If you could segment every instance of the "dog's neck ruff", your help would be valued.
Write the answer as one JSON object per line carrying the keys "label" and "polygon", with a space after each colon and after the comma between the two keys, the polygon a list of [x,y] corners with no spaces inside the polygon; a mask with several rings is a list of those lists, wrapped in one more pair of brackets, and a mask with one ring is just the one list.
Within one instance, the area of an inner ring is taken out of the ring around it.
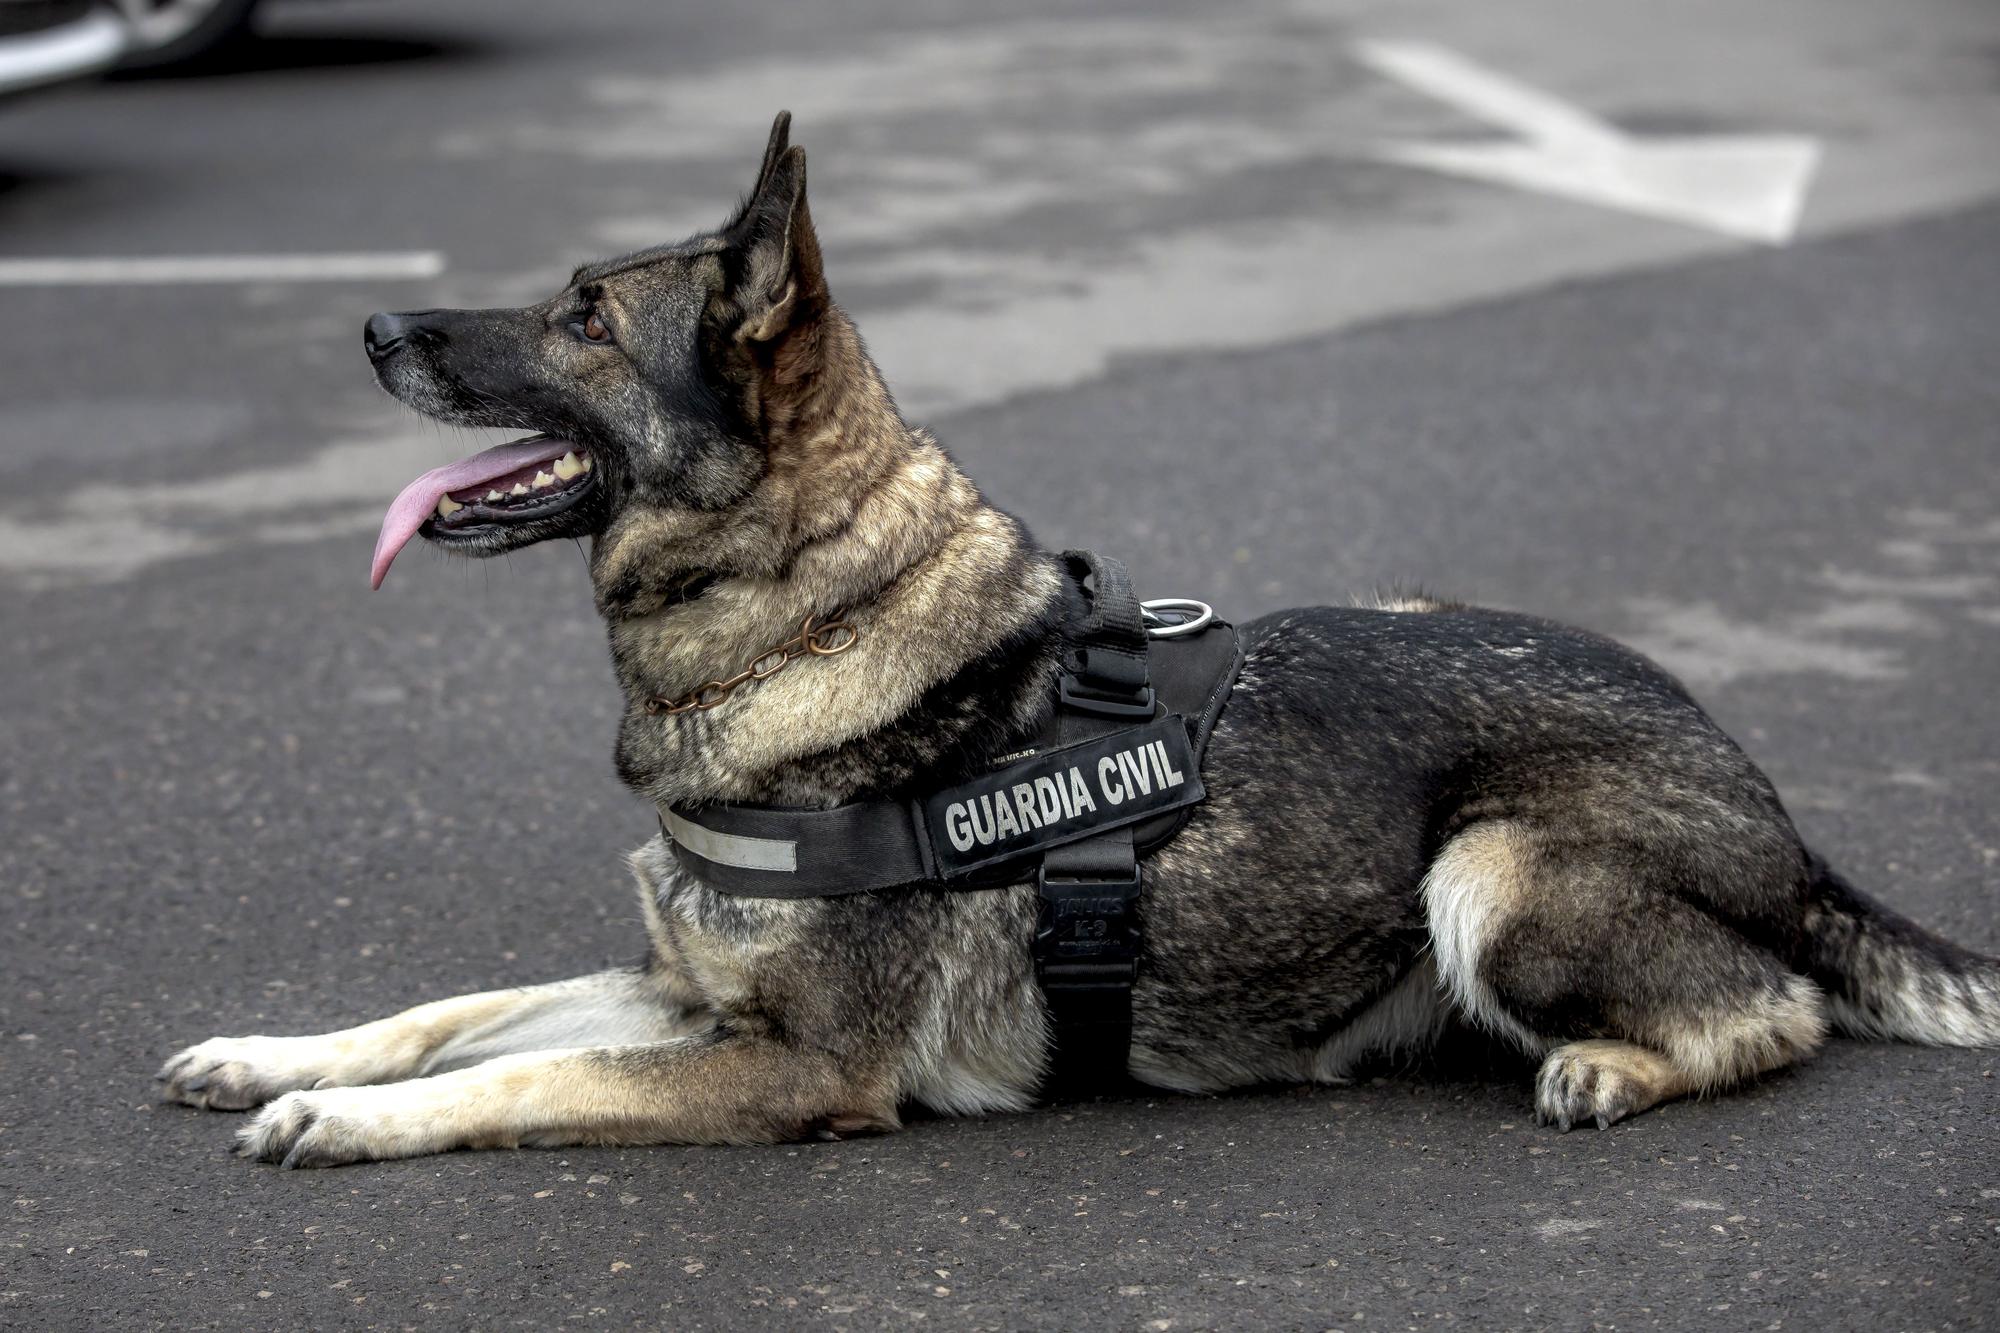
{"label": "dog's neck ruff", "polygon": [[1063,555],[1069,604],[1068,649],[1050,718],[1029,746],[965,782],[905,800],[857,801],[821,810],[725,803],[660,805],[660,824],[682,869],[714,892],[770,898],[828,897],[899,888],[977,890],[1037,880],[1041,905],[1032,953],[1057,1034],[1054,1084],[1086,1087],[1124,1078],[1130,1037],[1130,990],[1139,963],[1141,860],[1171,840],[1204,796],[1199,763],[1242,661],[1234,629],[1198,602],[1138,602],[1122,564],[1080,551]]}

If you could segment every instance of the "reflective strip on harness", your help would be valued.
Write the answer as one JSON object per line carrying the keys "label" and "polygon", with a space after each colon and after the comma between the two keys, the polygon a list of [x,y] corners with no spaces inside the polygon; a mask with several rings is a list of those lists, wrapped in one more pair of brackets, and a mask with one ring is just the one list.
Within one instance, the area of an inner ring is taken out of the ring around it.
{"label": "reflective strip on harness", "polygon": [[705,860],[721,865],[750,870],[792,873],[797,869],[797,844],[796,840],[753,837],[719,832],[693,822],[669,807],[662,807],[660,812],[663,823],[674,841]]}

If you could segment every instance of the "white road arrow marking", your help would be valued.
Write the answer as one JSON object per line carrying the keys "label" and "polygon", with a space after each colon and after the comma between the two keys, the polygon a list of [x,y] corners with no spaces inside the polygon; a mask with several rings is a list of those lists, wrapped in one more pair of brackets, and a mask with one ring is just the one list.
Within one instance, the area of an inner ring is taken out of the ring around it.
{"label": "white road arrow marking", "polygon": [[1384,160],[1677,221],[1772,245],[1785,244],[1794,235],[1821,149],[1818,139],[1796,135],[1732,135],[1634,138],[1576,106],[1480,66],[1447,49],[1426,43],[1375,40],[1357,43],[1356,55],[1375,71],[1518,135],[1523,142],[1403,142],[1378,145],[1376,152]]}

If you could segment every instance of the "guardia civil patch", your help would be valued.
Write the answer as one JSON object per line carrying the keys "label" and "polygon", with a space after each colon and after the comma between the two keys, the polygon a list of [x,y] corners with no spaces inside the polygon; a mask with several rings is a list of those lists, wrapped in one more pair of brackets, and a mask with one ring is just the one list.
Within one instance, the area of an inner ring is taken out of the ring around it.
{"label": "guardia civil patch", "polygon": [[1182,717],[1172,715],[1073,745],[1046,750],[930,796],[923,803],[931,848],[941,875],[948,877],[1080,839],[1203,800],[1204,790]]}

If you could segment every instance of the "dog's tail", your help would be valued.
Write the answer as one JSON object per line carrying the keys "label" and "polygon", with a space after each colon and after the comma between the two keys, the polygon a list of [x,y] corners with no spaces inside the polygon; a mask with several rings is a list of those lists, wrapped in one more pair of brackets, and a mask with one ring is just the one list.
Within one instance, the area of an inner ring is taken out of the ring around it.
{"label": "dog's tail", "polygon": [[1801,966],[1827,993],[1835,1026],[1852,1036],[1942,1045],[2000,1047],[2000,961],[1970,952],[1935,935],[1870,899],[1814,853],[1808,853],[1811,882],[1805,916]]}

